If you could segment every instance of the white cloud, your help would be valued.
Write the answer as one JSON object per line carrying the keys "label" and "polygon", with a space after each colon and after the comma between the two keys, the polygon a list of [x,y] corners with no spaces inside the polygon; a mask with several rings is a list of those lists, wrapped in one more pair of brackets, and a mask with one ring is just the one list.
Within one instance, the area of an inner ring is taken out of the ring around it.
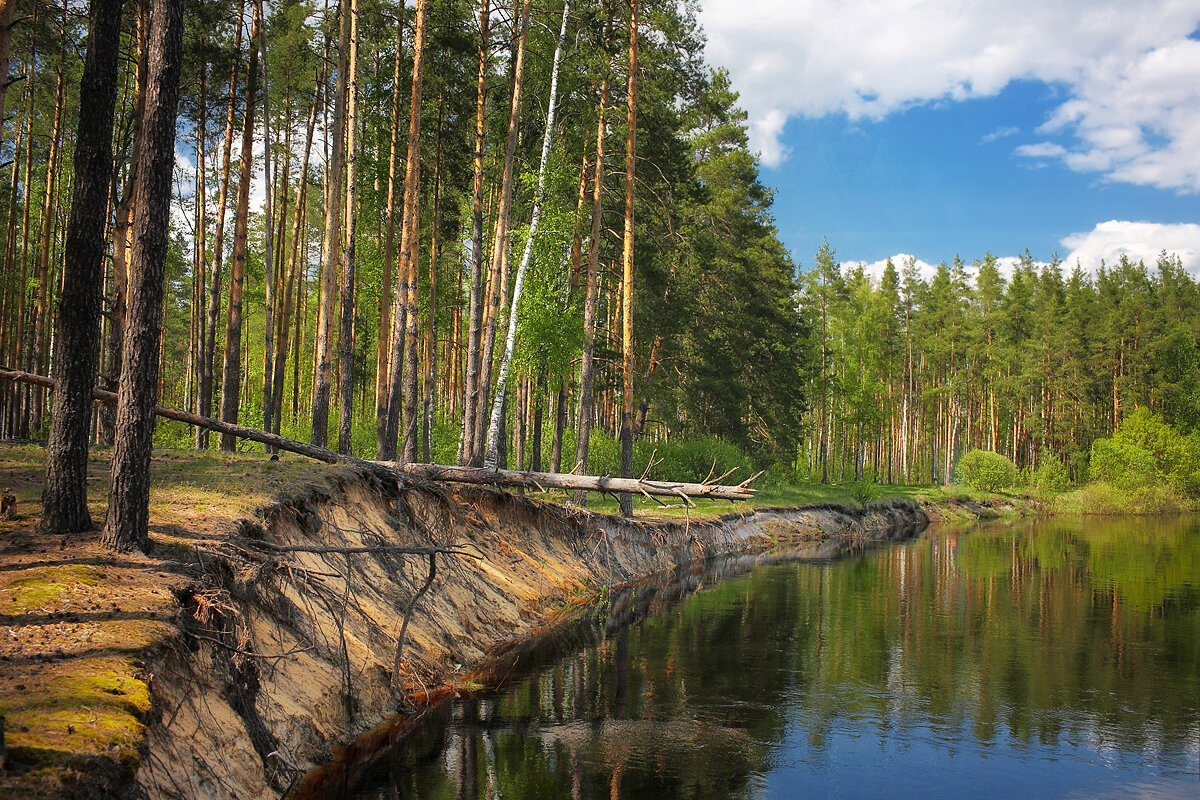
{"label": "white cloud", "polygon": [[[1067,275],[1077,264],[1092,274],[1104,263],[1111,266],[1124,255],[1134,262],[1143,261],[1149,268],[1153,268],[1162,252],[1178,256],[1184,268],[1195,276],[1200,277],[1200,224],[1170,224],[1112,220],[1096,224],[1092,230],[1069,235],[1060,241],[1069,254],[1063,259],[1062,270]],[[908,262],[914,264],[922,280],[930,281],[936,273],[938,265],[905,253],[897,253],[889,258],[901,275]],[[849,271],[859,266],[878,284],[889,259],[871,261],[851,260],[842,262],[843,271]],[[1017,256],[996,257],[996,268],[1004,278],[1010,278],[1021,259]],[[966,272],[973,278],[977,270],[972,260],[966,266]],[[1034,266],[1039,269],[1047,262],[1034,261]]]}
{"label": "white cloud", "polygon": [[1200,24],[1200,5],[1193,0],[1061,0],[1049,4],[1041,0],[980,3],[950,0],[703,0],[701,18],[709,37],[710,62],[728,67],[750,117],[751,142],[769,166],[778,164],[788,155],[779,138],[787,119],[796,115],[817,116],[841,112],[851,119],[877,119],[911,106],[995,95],[1016,79],[1039,80],[1062,88],[1066,99],[1039,133],[1064,139],[1052,153],[1043,142],[1035,157],[1061,159],[1072,169],[1101,172],[1109,179],[1200,192],[1200,188],[1200,42],[1187,38]]}
{"label": "white cloud", "polygon": [[[910,263],[916,267],[919,277],[928,283],[935,275],[939,265],[928,262],[909,254],[898,253],[889,257],[902,279],[905,267]],[[874,282],[878,283],[886,267],[887,258],[873,262],[857,261],[847,261],[842,264],[844,270],[850,270],[861,265],[864,271]],[[996,268],[1004,278],[1009,279],[1021,259],[1015,256],[996,257]],[[965,264],[965,271],[972,279],[977,271],[974,261]],[[1044,263],[1035,261],[1034,266],[1041,267]]]}
{"label": "white cloud", "polygon": [[1004,126],[993,131],[985,135],[981,138],[981,143],[986,144],[990,143],[1019,134],[1021,130],[1015,126]]}
{"label": "white cloud", "polygon": [[1194,275],[1200,275],[1200,224],[1166,224],[1113,220],[1097,224],[1091,231],[1072,234],[1061,241],[1070,252],[1065,259],[1064,270],[1072,269],[1077,263],[1089,271],[1096,270],[1102,259],[1109,265],[1117,262],[1123,254],[1134,262],[1141,260],[1149,267],[1153,267],[1162,251],[1177,255],[1185,268]]}
{"label": "white cloud", "polygon": [[[890,258],[902,281],[904,271],[910,263],[917,268],[918,273],[922,280],[928,281],[934,276],[938,266],[919,259],[909,254],[899,253]],[[886,267],[886,262],[890,259],[885,259],[873,262],[857,261],[850,261],[842,262],[843,271],[847,272],[861,265],[864,273],[877,283],[881,278]]]}

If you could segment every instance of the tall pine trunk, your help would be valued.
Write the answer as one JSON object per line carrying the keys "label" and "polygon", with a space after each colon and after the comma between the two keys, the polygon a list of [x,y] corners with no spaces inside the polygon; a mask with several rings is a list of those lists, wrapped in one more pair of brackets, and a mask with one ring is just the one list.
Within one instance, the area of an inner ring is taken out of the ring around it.
{"label": "tall pine trunk", "polygon": [[[505,300],[508,264],[509,221],[515,175],[514,164],[519,135],[519,122],[522,97],[525,54],[530,15],[530,0],[524,0],[519,9],[518,32],[513,62],[511,98],[508,121],[508,137],[501,183],[499,205],[496,215],[488,293],[477,397],[479,404],[474,417],[476,426],[475,451],[471,463],[477,465],[483,463],[487,441],[487,424],[490,420],[484,412],[489,395],[496,333]],[[503,393],[498,391],[501,407],[504,402]]]}
{"label": "tall pine trunk", "polygon": [[440,239],[439,235],[442,180],[442,129],[444,118],[444,98],[439,94],[434,170],[433,176],[434,190],[431,224],[428,271],[429,279],[429,305],[427,317],[427,338],[423,408],[422,453],[425,463],[430,462],[436,407],[437,367],[437,286]]}
{"label": "tall pine trunk", "polygon": [[[580,385],[576,453],[572,473],[586,474],[594,401],[595,371],[594,355],[596,338],[599,288],[599,257],[603,210],[604,165],[607,126],[605,117],[610,94],[609,53],[612,19],[612,12],[610,7],[605,30],[605,71],[601,79],[592,198],[592,202],[584,309],[584,339],[580,371]],[[574,503],[584,507],[587,501],[586,492],[575,492]]]}
{"label": "tall pine trunk", "polygon": [[262,0],[255,0],[255,25],[258,29],[257,51],[261,57],[261,69],[264,143],[263,158],[265,193],[265,217],[264,276],[265,298],[264,345],[261,394],[263,429],[268,431],[272,429],[272,353],[274,346],[276,290],[275,273],[273,187],[271,167],[271,125],[267,63],[267,34]]}
{"label": "tall pine trunk", "polygon": [[[33,372],[44,374],[48,333],[49,304],[51,297],[50,257],[53,241],[55,216],[54,209],[55,190],[60,171],[58,164],[61,147],[65,78],[63,70],[66,56],[66,6],[64,2],[61,35],[61,48],[57,76],[54,114],[46,173],[45,193],[42,211],[42,228],[37,269],[38,289],[30,364]],[[26,429],[31,433],[36,433],[41,423],[45,393],[45,389],[37,388],[34,392]]]}
{"label": "tall pine trunk", "polygon": [[[234,243],[231,258],[221,397],[221,417],[223,421],[236,424],[238,420],[242,385],[242,351],[244,278],[248,245],[249,199],[253,169],[253,143],[255,108],[258,78],[258,53],[255,41],[259,32],[252,29],[245,95],[237,207],[235,211]],[[236,438],[223,432],[220,443],[221,450],[233,452],[236,448]],[[261,24],[256,18],[255,29]]]}
{"label": "tall pine trunk", "polygon": [[149,68],[142,131],[145,143],[139,154],[137,195],[139,199],[134,220],[127,321],[118,394],[115,446],[112,461],[112,482],[103,541],[106,546],[122,551],[147,548],[151,446],[153,430],[164,271],[168,245],[178,88],[182,57],[183,0],[154,0],[148,64]]}
{"label": "tall pine trunk", "polygon": [[400,261],[393,314],[392,351],[389,361],[389,393],[385,436],[380,448],[382,459],[395,460],[399,435],[402,389],[404,404],[404,446],[402,458],[406,462],[416,461],[417,405],[417,256],[419,173],[420,152],[419,147],[427,6],[426,0],[417,0],[414,15],[413,65],[405,172],[401,234]]}
{"label": "tall pine trunk", "polygon": [[392,344],[391,298],[393,291],[393,278],[395,255],[395,199],[399,120],[403,22],[398,19],[397,27],[392,89],[391,124],[390,128],[385,231],[383,250],[383,273],[380,294],[381,300],[377,344],[375,399],[377,453],[382,459],[387,431],[387,410],[389,391],[388,379]]}
{"label": "tall pine trunk", "polygon": [[339,37],[336,90],[332,128],[332,151],[328,163],[326,188],[327,200],[323,250],[324,261],[320,282],[316,348],[316,363],[313,387],[311,444],[324,447],[328,440],[329,403],[331,388],[331,358],[335,287],[341,237],[345,116],[346,112],[347,66],[350,33],[349,16],[346,5],[350,0],[343,0],[339,9]]}
{"label": "tall pine trunk", "polygon": [[[638,0],[631,0],[628,89],[627,94],[627,133],[625,175],[625,207],[623,249],[622,306],[622,405],[620,439],[620,471],[622,477],[632,477],[633,446],[633,375],[634,371],[632,297],[635,174],[636,148],[638,28],[639,20]],[[622,516],[632,516],[632,495],[623,492],[619,498]]]}
{"label": "tall pine trunk", "polygon": [[[209,266],[206,332],[201,363],[199,410],[200,416],[212,416],[213,389],[216,359],[216,331],[221,302],[222,268],[224,257],[224,235],[231,169],[232,142],[235,131],[235,110],[243,24],[244,0],[239,6],[236,27],[234,52],[231,65],[221,166],[213,256]],[[207,449],[209,441],[209,432],[202,429],[199,433],[198,447]]]}
{"label": "tall pine trunk", "polygon": [[483,251],[484,166],[486,123],[486,86],[488,71],[490,0],[481,0],[479,17],[481,38],[478,59],[476,94],[476,119],[473,166],[472,221],[472,245],[468,309],[468,327],[463,396],[464,417],[459,449],[459,464],[466,464],[470,462],[475,451],[476,413],[479,408],[481,341],[484,304],[482,275]]}
{"label": "tall pine trunk", "polygon": [[339,361],[339,420],[338,453],[352,455],[353,383],[354,377],[355,245],[357,214],[356,198],[357,192],[357,148],[359,17],[358,0],[349,0],[350,27],[347,84],[346,149],[346,184],[345,188],[346,216],[345,246],[343,254],[340,290]]}
{"label": "tall pine trunk", "polygon": [[552,142],[556,108],[559,69],[570,10],[570,0],[566,0],[552,64],[550,89],[545,129],[542,143],[538,174],[538,182],[533,205],[531,221],[522,256],[515,279],[505,342],[505,349],[501,360],[489,426],[485,463],[490,469],[497,466],[497,440],[500,428],[500,416],[503,412],[504,398],[511,361],[515,349],[516,333],[519,323],[519,308],[525,277],[531,260],[533,249],[540,224],[545,195],[546,174]]}
{"label": "tall pine trunk", "polygon": [[112,135],[116,99],[121,0],[92,0],[89,12],[88,47],[80,89],[79,124],[74,158],[75,176],[74,193],[67,230],[62,294],[59,308],[55,366],[56,389],[53,400],[40,530],[56,534],[90,530],[93,525],[87,506],[87,473],[88,445],[99,338],[99,327],[103,281],[108,197],[112,168]]}

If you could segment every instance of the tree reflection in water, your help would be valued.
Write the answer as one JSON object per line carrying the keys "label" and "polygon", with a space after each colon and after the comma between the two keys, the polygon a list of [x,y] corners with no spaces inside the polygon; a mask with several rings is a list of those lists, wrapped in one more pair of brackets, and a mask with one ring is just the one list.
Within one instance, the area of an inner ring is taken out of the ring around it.
{"label": "tree reflection in water", "polygon": [[1196,797],[1200,786],[1200,519],[1178,518],[990,524],[968,529],[931,531],[908,542],[835,559],[758,564],[743,560],[614,597],[606,612],[574,632],[587,645],[515,678],[495,696],[458,702],[448,724],[424,731],[387,753],[375,787],[355,790],[361,798],[690,798],[789,797],[808,792],[898,796],[1056,796],[1136,792],[1147,796]]}

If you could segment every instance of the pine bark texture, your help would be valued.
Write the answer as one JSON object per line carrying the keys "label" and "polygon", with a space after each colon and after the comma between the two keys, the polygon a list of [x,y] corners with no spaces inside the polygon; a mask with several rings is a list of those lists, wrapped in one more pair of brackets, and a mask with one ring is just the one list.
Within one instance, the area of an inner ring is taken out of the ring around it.
{"label": "pine bark texture", "polygon": [[182,56],[183,0],[154,0],[149,55],[149,70],[143,120],[144,145],[139,155],[137,195],[140,199],[134,218],[128,314],[123,346],[108,515],[103,536],[104,545],[117,550],[146,549],[148,544],[148,513],[151,453],[165,261],[167,255],[178,92]]}
{"label": "pine bark texture", "polygon": [[40,529],[57,534],[89,530],[94,526],[87,507],[87,474],[88,444],[99,341],[101,298],[103,288],[107,199],[112,171],[112,136],[115,108],[122,0],[91,0],[88,45],[80,91],[79,122],[75,153],[75,186],[67,232],[62,295],[59,308],[55,369],[58,391],[54,393]]}
{"label": "pine bark texture", "polygon": [[392,352],[389,361],[389,393],[385,436],[380,448],[380,455],[386,459],[394,458],[397,451],[403,395],[404,443],[402,461],[416,461],[417,405],[417,365],[416,360],[417,322],[417,203],[419,190],[420,132],[427,5],[426,0],[417,0],[414,19],[413,63],[401,233],[400,259],[393,315]]}
{"label": "pine bark texture", "polygon": [[339,419],[338,452],[344,455],[352,454],[353,391],[354,377],[354,333],[357,206],[357,160],[359,15],[358,0],[349,0],[350,21],[347,90],[346,149],[346,227],[340,287],[339,362]]}

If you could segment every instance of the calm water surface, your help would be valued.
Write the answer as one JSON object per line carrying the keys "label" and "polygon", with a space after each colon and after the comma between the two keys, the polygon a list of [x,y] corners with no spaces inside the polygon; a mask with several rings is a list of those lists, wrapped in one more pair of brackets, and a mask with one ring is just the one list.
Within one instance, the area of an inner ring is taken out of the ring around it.
{"label": "calm water surface", "polygon": [[[960,530],[934,529],[910,540],[827,561],[776,563],[718,581],[713,574],[690,576],[682,591],[649,591],[619,599],[581,635],[593,642],[513,679],[497,694],[458,703],[438,720],[379,760],[357,798],[503,798],[1088,797],[1200,798],[1200,518],[988,524]],[[624,626],[615,620],[638,615],[647,602],[655,613]]]}

